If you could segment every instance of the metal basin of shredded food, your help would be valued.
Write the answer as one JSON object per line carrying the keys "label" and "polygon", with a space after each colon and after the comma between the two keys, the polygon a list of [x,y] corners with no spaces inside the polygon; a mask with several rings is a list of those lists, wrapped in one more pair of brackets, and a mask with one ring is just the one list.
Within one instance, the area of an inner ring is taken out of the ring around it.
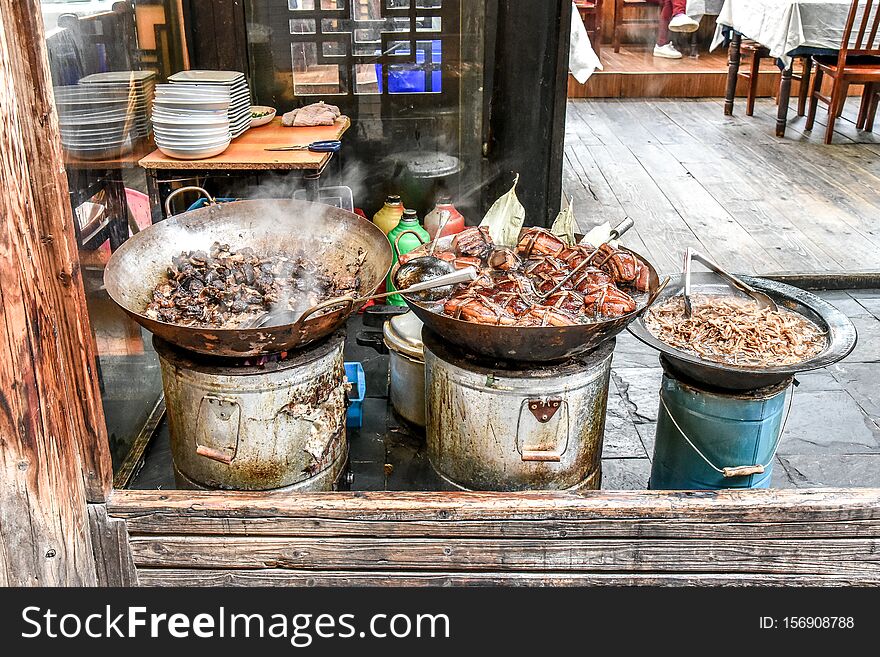
{"label": "metal basin of shredded food", "polygon": [[[857,336],[855,328],[850,320],[832,305],[809,292],[781,283],[765,279],[743,276],[742,280],[756,289],[769,295],[781,309],[795,313],[816,326],[824,336],[824,343],[821,349],[802,360],[776,365],[719,362],[703,357],[691,349],[683,349],[662,341],[649,329],[649,320],[645,315],[629,326],[630,332],[641,341],[663,353],[673,370],[693,380],[714,387],[738,390],[754,389],[781,382],[799,372],[817,369],[834,363],[846,357],[855,347]],[[703,298],[708,297],[746,298],[735,292],[713,273],[692,273],[692,295]],[[675,280],[659,295],[654,307],[660,308],[671,299],[682,294],[683,281]]]}

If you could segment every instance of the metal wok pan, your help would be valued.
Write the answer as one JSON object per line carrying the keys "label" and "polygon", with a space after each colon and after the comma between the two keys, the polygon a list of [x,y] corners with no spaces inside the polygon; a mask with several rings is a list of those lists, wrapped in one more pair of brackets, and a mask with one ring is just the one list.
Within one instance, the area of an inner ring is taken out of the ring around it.
{"label": "metal wok pan", "polygon": [[294,323],[253,329],[224,329],[181,326],[150,319],[143,314],[150,300],[153,289],[163,278],[174,257],[185,251],[208,250],[214,241],[229,244],[233,249],[250,247],[257,252],[303,252],[329,269],[330,273],[342,273],[363,248],[367,255],[360,272],[359,296],[368,296],[385,279],[392,262],[391,248],[386,237],[378,227],[355,214],[325,205],[293,200],[254,200],[211,205],[167,219],[136,234],[115,251],[105,270],[104,282],[110,297],[138,323],[157,336],[174,345],[200,353],[229,357],[244,357],[296,349],[330,334],[360,308],[347,304],[320,304],[309,310]]}
{"label": "metal wok pan", "polygon": [[[779,383],[799,372],[817,369],[834,363],[844,358],[854,349],[857,339],[856,329],[847,316],[828,303],[813,294],[792,286],[770,280],[740,275],[741,280],[758,290],[767,294],[780,306],[801,314],[827,332],[827,345],[825,350],[811,359],[792,365],[772,367],[739,367],[722,363],[715,363],[675,348],[659,340],[646,328],[643,317],[629,326],[629,330],[636,338],[661,352],[674,372],[711,387],[733,390],[751,390]],[[727,283],[711,272],[691,273],[692,294],[726,296],[738,295]],[[658,297],[657,304],[682,293],[683,279],[679,277],[671,282]]]}
{"label": "metal wok pan", "polygon": [[[495,360],[504,360],[518,362],[549,362],[562,360],[587,351],[614,337],[641,314],[647,307],[643,301],[636,311],[620,317],[591,323],[559,327],[525,327],[484,325],[453,318],[434,311],[436,304],[422,302],[408,295],[403,295],[406,302],[423,323],[443,339],[474,354]],[[649,269],[649,287],[647,298],[653,296],[660,286],[658,274],[646,258],[628,249],[623,249],[637,256]],[[445,237],[438,240],[438,249],[450,248],[452,237]]]}

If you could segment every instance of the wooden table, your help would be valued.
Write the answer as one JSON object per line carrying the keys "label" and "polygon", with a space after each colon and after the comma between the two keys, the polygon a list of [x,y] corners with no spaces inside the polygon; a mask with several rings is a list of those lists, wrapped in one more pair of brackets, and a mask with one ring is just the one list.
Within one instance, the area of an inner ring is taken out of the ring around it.
{"label": "wooden table", "polygon": [[783,138],[786,129],[791,89],[793,57],[834,54],[840,49],[851,0],[725,0],[717,21],[718,29],[712,48],[719,44],[722,31],[728,31],[730,36],[728,76],[724,107],[725,115],[732,115],[740,60],[740,46],[743,35],[769,48],[771,56],[780,59],[782,71],[778,96],[776,135]]}
{"label": "wooden table", "polygon": [[213,175],[244,175],[270,171],[277,172],[301,171],[309,200],[317,200],[320,177],[332,158],[333,153],[315,153],[307,150],[297,151],[266,151],[266,147],[281,146],[306,145],[316,141],[340,139],[350,125],[348,117],[343,116],[332,126],[300,127],[290,128],[282,126],[280,117],[276,118],[268,125],[251,129],[232,142],[228,149],[221,154],[210,158],[194,160],[183,160],[171,158],[157,150],[140,160],[140,165],[146,170],[148,190],[150,195],[154,222],[165,217],[165,200],[171,191],[170,185],[174,180]]}

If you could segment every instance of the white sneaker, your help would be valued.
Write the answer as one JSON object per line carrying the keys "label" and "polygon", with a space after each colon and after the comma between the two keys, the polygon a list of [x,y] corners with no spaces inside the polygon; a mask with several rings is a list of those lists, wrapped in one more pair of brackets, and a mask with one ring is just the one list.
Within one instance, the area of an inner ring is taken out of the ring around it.
{"label": "white sneaker", "polygon": [[656,44],[653,51],[653,56],[657,57],[673,59],[681,59],[683,54],[676,49],[672,42],[671,42],[661,46]]}
{"label": "white sneaker", "polygon": [[677,15],[672,18],[669,24],[669,31],[689,33],[696,31],[699,27],[699,23],[687,15],[683,13]]}

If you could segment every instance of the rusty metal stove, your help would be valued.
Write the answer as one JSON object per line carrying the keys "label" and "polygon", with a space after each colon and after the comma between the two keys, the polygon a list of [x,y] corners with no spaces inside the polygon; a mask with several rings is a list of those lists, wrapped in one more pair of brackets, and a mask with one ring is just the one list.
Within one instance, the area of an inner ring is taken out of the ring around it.
{"label": "rusty metal stove", "polygon": [[614,339],[608,340],[590,352],[551,364],[488,362],[451,345],[426,328],[423,333],[426,372],[427,448],[431,464],[441,477],[453,487],[461,489],[507,491],[534,490],[598,489],[601,482],[601,457]]}
{"label": "rusty metal stove", "polygon": [[308,348],[294,352],[247,359],[211,357],[177,348],[155,337],[154,344],[161,366],[176,479],[180,488],[250,490],[272,490],[276,489],[320,491],[334,490],[347,465],[348,449],[345,432],[346,398],[343,358],[344,332],[338,331],[330,337]]}

